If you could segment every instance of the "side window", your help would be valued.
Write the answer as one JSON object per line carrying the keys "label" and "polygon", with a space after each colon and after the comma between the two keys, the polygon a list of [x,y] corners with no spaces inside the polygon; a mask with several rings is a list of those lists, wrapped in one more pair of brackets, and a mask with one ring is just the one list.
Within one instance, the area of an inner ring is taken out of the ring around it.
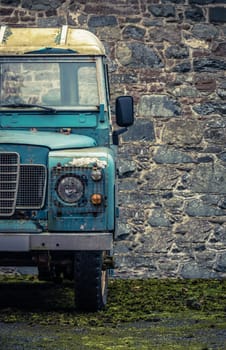
{"label": "side window", "polygon": [[99,105],[98,90],[97,78],[96,73],[96,68],[93,64],[89,64],[81,67],[78,70],[78,93],[79,105]]}

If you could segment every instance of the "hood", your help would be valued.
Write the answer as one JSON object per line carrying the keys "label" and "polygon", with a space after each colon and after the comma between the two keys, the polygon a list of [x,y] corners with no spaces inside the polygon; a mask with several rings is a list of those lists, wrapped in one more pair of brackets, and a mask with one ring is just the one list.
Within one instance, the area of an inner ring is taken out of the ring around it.
{"label": "hood", "polygon": [[67,135],[54,132],[34,131],[10,130],[0,130],[0,144],[13,144],[30,145],[45,146],[52,150],[71,148],[82,148],[93,147],[96,145],[96,141],[92,138],[87,136],[73,134]]}

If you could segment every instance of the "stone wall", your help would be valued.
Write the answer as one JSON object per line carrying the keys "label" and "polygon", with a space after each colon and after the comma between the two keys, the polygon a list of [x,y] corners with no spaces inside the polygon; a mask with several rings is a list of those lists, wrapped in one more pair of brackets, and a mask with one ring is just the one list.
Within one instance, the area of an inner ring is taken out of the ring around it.
{"label": "stone wall", "polygon": [[75,1],[43,0],[1,0],[0,16],[1,24],[28,26],[59,26],[66,24],[90,30],[99,36],[106,48],[109,59],[109,70],[110,74],[113,111],[115,97],[122,94],[130,94],[134,96],[136,115],[135,125],[122,138],[120,149],[119,172],[120,180],[119,189],[120,219],[119,232],[115,248],[117,267],[116,274],[120,276],[128,275],[142,277],[222,278],[226,276],[226,142],[226,82],[225,75],[226,63],[225,59],[226,47],[226,0],[121,0],[109,1],[79,0]]}

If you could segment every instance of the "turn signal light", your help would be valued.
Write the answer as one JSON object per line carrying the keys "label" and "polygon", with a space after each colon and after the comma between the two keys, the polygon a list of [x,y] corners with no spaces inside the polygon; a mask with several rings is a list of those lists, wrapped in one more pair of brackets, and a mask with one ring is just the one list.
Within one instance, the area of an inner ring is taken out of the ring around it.
{"label": "turn signal light", "polygon": [[94,205],[100,205],[102,202],[102,195],[100,194],[96,194],[98,193],[94,194],[91,196],[91,203]]}

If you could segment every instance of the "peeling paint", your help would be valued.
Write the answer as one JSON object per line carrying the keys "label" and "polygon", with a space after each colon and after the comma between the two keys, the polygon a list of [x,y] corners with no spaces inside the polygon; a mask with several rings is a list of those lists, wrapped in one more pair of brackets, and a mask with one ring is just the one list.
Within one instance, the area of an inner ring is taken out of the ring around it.
{"label": "peeling paint", "polygon": [[99,168],[105,168],[107,166],[107,162],[99,159],[97,158],[75,158],[70,162],[69,163],[70,165],[80,167],[91,165],[95,165],[94,164]]}

